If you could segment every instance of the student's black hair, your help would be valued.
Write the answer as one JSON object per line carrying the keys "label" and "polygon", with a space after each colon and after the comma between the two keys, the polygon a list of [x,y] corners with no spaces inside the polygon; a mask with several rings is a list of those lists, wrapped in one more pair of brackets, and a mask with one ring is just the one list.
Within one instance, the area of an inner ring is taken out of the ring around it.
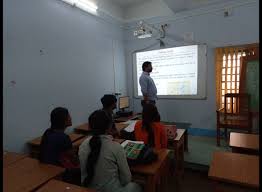
{"label": "student's black hair", "polygon": [[43,162],[44,157],[43,156],[44,145],[46,145],[47,141],[47,136],[49,133],[54,131],[55,129],[60,130],[64,130],[66,127],[66,122],[68,118],[69,114],[68,110],[66,108],[60,107],[56,107],[58,108],[53,109],[50,116],[51,125],[44,133],[42,137],[40,145],[40,149],[39,158],[40,162]]}
{"label": "student's black hair", "polygon": [[113,104],[117,102],[117,99],[115,95],[107,94],[105,95],[101,98],[101,102],[103,106],[103,108],[107,108],[111,106]]}
{"label": "student's black hair", "polygon": [[68,110],[66,108],[60,107],[56,107],[58,108],[53,109],[50,116],[51,125],[50,129],[65,129],[66,127],[66,122],[68,118],[69,114]]}
{"label": "student's black hair", "polygon": [[93,135],[89,143],[90,148],[91,150],[88,157],[87,161],[86,166],[87,177],[84,180],[83,185],[87,187],[91,183],[95,173],[95,166],[99,157],[100,152],[101,148],[101,139],[99,135],[104,134],[105,134],[107,129],[109,129],[112,124],[112,120],[106,112],[102,110],[98,110],[94,112],[89,116],[89,124],[91,131]]}
{"label": "student's black hair", "polygon": [[142,119],[142,128],[146,130],[148,134],[148,144],[150,147],[154,147],[155,145],[154,139],[155,140],[154,136],[154,132],[152,127],[152,123],[160,121],[160,116],[156,106],[153,104],[145,104],[144,106],[143,104]]}
{"label": "student's black hair", "polygon": [[142,65],[142,69],[144,72],[146,68],[150,65],[151,65],[153,64],[149,61],[145,61]]}

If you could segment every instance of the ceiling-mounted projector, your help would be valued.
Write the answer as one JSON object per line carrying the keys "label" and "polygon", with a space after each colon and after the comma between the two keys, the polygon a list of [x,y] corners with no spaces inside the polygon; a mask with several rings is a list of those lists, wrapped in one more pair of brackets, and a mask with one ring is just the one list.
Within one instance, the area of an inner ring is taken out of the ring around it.
{"label": "ceiling-mounted projector", "polygon": [[152,37],[152,31],[150,30],[146,30],[145,28],[141,28],[139,29],[134,31],[134,36],[138,38],[147,38]]}
{"label": "ceiling-mounted projector", "polygon": [[167,26],[167,24],[161,25],[161,28],[158,28],[151,24],[149,24],[144,21],[140,21],[138,24],[137,28],[134,31],[134,36],[138,38],[148,38],[153,36],[156,37],[160,38],[164,38],[165,34],[165,29]]}
{"label": "ceiling-mounted projector", "polygon": [[147,24],[143,21],[140,21],[137,28],[134,32],[134,36],[141,39],[143,38],[147,38],[152,37],[153,33],[153,28],[152,28]]}

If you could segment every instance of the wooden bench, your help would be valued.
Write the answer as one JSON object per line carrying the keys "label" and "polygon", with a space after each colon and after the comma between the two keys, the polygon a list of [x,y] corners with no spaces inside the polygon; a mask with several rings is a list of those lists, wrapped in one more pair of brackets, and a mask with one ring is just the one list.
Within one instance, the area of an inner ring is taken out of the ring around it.
{"label": "wooden bench", "polygon": [[213,158],[210,165],[208,176],[214,183],[214,191],[219,191],[220,186],[221,186],[225,183],[233,184],[244,188],[251,189],[259,189],[259,158],[258,156],[242,154],[227,152],[213,152]]}
{"label": "wooden bench", "polygon": [[232,149],[232,152],[239,153],[251,154],[255,155],[259,155],[259,135],[257,134],[251,134],[241,133],[231,132],[230,135],[230,140],[229,145]]}
{"label": "wooden bench", "polygon": [[82,187],[75,185],[71,184],[58,180],[53,179],[51,180],[36,191],[37,192],[62,192],[66,191],[75,192],[95,192],[96,190],[83,187]]}
{"label": "wooden bench", "polygon": [[3,154],[3,167],[7,167],[20,160],[28,156],[29,155],[24,154],[20,154],[13,152],[4,151]]}
{"label": "wooden bench", "polygon": [[[30,156],[34,158],[38,158],[39,156],[40,150],[40,146],[42,137],[37,137],[39,138],[36,138],[28,142],[28,143],[30,150]],[[72,143],[84,137],[85,137],[85,135],[73,133],[70,133],[69,135],[70,139],[72,142]]]}
{"label": "wooden bench", "polygon": [[56,177],[60,175],[64,172],[64,168],[48,164],[44,164],[35,159],[27,157],[26,157],[9,166],[3,168],[3,191],[7,192],[24,191],[32,191],[36,189],[40,186],[45,183],[51,179]]}

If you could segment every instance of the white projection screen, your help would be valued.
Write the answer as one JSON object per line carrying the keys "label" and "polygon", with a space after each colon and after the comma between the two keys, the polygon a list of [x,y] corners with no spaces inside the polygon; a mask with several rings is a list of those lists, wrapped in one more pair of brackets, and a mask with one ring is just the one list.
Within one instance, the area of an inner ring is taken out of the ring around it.
{"label": "white projection screen", "polygon": [[154,81],[156,85],[158,93],[158,98],[170,98],[193,99],[206,99],[206,84],[207,62],[206,45],[190,45],[188,46],[184,46],[162,49],[149,51],[139,52],[133,54],[134,76],[134,97],[141,97],[142,95],[139,83],[139,78],[142,73],[142,66],[143,62],[148,61],[152,62],[153,71],[150,74]]}

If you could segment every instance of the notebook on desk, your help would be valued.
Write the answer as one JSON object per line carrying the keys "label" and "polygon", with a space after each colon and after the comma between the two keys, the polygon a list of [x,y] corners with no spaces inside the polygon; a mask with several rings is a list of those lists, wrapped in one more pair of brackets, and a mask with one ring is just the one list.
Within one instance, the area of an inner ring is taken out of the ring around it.
{"label": "notebook on desk", "polygon": [[133,132],[134,130],[135,125],[137,121],[138,120],[130,120],[123,123],[128,125],[124,130],[128,132]]}
{"label": "notebook on desk", "polygon": [[124,141],[121,145],[124,149],[126,153],[127,158],[132,159],[137,159],[142,150],[143,150],[144,146],[145,146],[143,141],[135,141],[128,140]]}

